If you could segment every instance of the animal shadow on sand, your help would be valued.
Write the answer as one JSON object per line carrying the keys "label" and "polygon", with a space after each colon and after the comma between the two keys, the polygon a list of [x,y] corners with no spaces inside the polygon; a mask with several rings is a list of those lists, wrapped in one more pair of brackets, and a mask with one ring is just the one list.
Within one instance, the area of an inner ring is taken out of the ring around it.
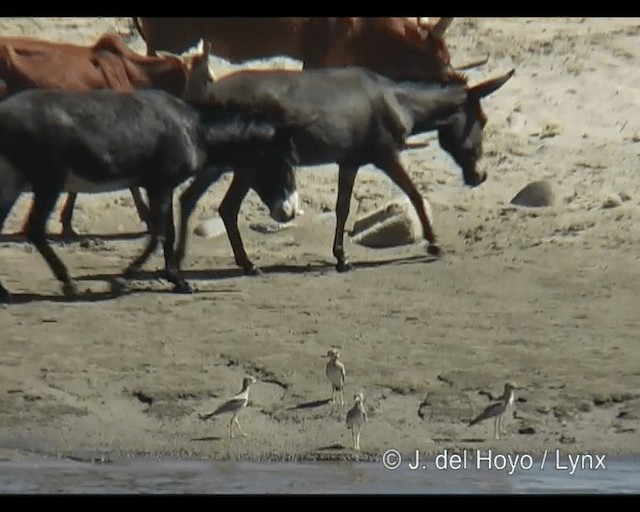
{"label": "animal shadow on sand", "polygon": [[[60,234],[47,233],[47,239],[55,243],[65,244],[78,243],[80,244],[92,241],[119,241],[139,239],[148,235],[148,231],[139,231],[141,232],[119,233],[89,234],[78,235],[75,237],[65,237]],[[0,234],[0,243],[29,243],[26,237],[23,233],[17,232],[16,233]]]}
{"label": "animal shadow on sand", "polygon": [[[335,263],[327,260],[313,263],[303,263],[298,265],[284,264],[265,265],[260,267],[263,275],[278,274],[335,273]],[[226,268],[181,270],[182,275],[187,279],[193,281],[204,281],[232,279],[244,276],[242,270],[234,266]],[[429,255],[420,254],[406,257],[392,258],[363,262],[354,263],[354,269],[376,268],[391,265],[399,265],[415,263],[432,263],[440,259]],[[155,280],[162,276],[163,270],[142,270],[135,273],[135,280]],[[107,280],[114,277],[109,275],[93,274],[94,275],[77,276],[76,280]]]}
{"label": "animal shadow on sand", "polygon": [[70,297],[60,294],[56,294],[48,295],[36,293],[18,293],[12,290],[11,294],[9,306],[29,304],[36,302],[69,303],[88,303],[103,302],[117,298],[131,293],[134,291],[123,289],[116,292],[111,290],[107,291],[96,292],[88,290],[79,295],[74,297]]}
{"label": "animal shadow on sand", "polygon": [[[82,303],[101,302],[111,300],[128,295],[144,293],[161,293],[165,292],[154,288],[145,288],[137,284],[141,282],[165,281],[163,269],[137,271],[133,277],[132,281],[122,280],[119,273],[111,274],[97,273],[78,275],[73,278],[78,282],[97,281],[104,281],[110,285],[110,289],[103,291],[94,291],[88,290],[75,297],[68,297],[61,294],[48,295],[35,293],[24,293],[12,292],[10,304],[26,304],[46,301],[56,303]],[[284,265],[280,264],[262,267],[265,275],[278,274],[330,273],[335,271],[335,264],[329,260],[322,262],[297,265]],[[242,270],[234,266],[229,268],[185,270],[181,273],[190,281],[216,281],[243,277]],[[419,262],[426,263],[432,263],[440,258],[427,255],[415,255],[411,256],[356,263],[355,268],[365,269],[391,265],[401,265]],[[309,408],[323,405],[326,401],[319,401],[306,404],[300,404],[294,408]],[[226,290],[202,290],[203,292],[212,291],[218,293]],[[94,235],[87,235],[85,239],[96,239]],[[0,241],[7,236],[2,234]],[[193,293],[198,293],[197,288]]]}

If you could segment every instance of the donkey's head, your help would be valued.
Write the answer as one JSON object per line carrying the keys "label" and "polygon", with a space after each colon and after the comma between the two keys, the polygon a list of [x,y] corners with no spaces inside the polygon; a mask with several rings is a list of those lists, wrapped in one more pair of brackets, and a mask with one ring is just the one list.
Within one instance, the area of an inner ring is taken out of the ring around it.
{"label": "donkey's head", "polygon": [[451,155],[462,170],[465,183],[469,186],[477,186],[484,182],[487,177],[486,171],[478,169],[478,162],[482,156],[483,128],[488,120],[481,107],[480,100],[500,88],[516,71],[512,70],[504,75],[467,88],[467,95],[465,103],[455,113],[438,124],[438,135],[440,146]]}

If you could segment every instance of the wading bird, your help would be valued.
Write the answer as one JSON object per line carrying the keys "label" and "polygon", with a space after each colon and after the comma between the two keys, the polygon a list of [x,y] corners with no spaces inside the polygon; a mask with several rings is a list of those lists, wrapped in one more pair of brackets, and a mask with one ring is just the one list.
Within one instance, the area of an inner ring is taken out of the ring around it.
{"label": "wading bird", "polygon": [[237,394],[231,397],[225,402],[212,412],[206,413],[199,413],[199,418],[205,420],[217,415],[225,413],[232,413],[232,417],[229,424],[229,437],[233,439],[233,427],[234,421],[237,426],[242,436],[246,436],[246,433],[242,430],[237,417],[240,411],[244,409],[248,403],[249,389],[252,384],[256,382],[255,377],[248,376],[243,379],[243,383],[241,391]]}
{"label": "wading bird", "polygon": [[505,384],[503,394],[499,397],[498,397],[496,402],[490,405],[480,414],[469,422],[469,426],[474,425],[486,419],[494,417],[494,431],[495,439],[499,441],[502,428],[502,417],[508,408],[509,408],[513,405],[515,397],[514,390],[524,388],[516,386],[514,383],[510,382]]}
{"label": "wading bird", "polygon": [[325,372],[327,377],[331,383],[332,387],[332,397],[331,402],[335,404],[336,398],[336,394],[339,393],[340,401],[340,406],[344,406],[344,400],[343,393],[346,374],[345,373],[345,368],[343,364],[339,359],[340,355],[338,349],[329,349],[327,353],[324,357],[330,358],[326,365]]}
{"label": "wading bird", "polygon": [[353,407],[348,412],[346,418],[347,427],[351,430],[351,434],[354,447],[355,450],[360,450],[360,434],[363,426],[367,420],[367,413],[363,401],[363,393],[356,393],[354,396],[355,402]]}

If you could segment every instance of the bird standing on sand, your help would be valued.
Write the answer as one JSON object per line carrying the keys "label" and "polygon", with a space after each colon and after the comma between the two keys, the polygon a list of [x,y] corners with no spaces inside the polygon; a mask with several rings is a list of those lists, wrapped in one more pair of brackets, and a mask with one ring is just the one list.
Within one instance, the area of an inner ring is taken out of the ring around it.
{"label": "bird standing on sand", "polygon": [[343,364],[339,359],[340,355],[338,349],[329,349],[325,357],[330,358],[326,365],[325,372],[327,377],[331,383],[332,387],[332,397],[331,402],[335,404],[337,391],[339,392],[340,398],[340,405],[344,407],[344,400],[343,393],[345,378],[345,368]]}
{"label": "bird standing on sand", "polygon": [[494,425],[494,431],[495,439],[499,440],[500,438],[502,427],[502,417],[508,408],[509,408],[513,405],[515,397],[514,390],[524,388],[516,386],[513,382],[507,382],[504,387],[504,391],[502,395],[498,397],[496,402],[490,405],[480,414],[469,422],[469,426],[474,425],[486,419],[493,417],[495,418]]}
{"label": "bird standing on sand", "polygon": [[241,391],[237,394],[231,397],[225,402],[212,412],[206,413],[199,413],[198,415],[200,419],[205,420],[217,415],[225,413],[232,413],[232,417],[229,426],[229,437],[233,439],[233,427],[234,421],[237,426],[242,436],[246,436],[246,433],[242,430],[237,417],[240,411],[245,408],[248,402],[249,390],[250,386],[257,381],[254,377],[248,376],[243,379],[243,383]]}
{"label": "bird standing on sand", "polygon": [[355,402],[353,407],[348,412],[346,418],[347,427],[351,430],[351,434],[354,447],[355,450],[360,450],[360,434],[363,426],[367,420],[367,413],[363,401],[363,393],[356,393],[354,396]]}

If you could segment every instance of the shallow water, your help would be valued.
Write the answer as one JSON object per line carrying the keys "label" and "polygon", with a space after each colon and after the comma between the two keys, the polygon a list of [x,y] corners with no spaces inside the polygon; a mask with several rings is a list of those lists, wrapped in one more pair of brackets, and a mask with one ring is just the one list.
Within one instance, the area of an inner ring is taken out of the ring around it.
{"label": "shallow water", "polygon": [[106,463],[89,463],[58,459],[0,461],[0,493],[36,494],[47,493],[106,494],[216,493],[225,494],[307,494],[311,493],[368,494],[444,493],[449,494],[489,493],[498,494],[529,493],[640,493],[640,458],[605,459],[597,470],[594,464],[572,470],[566,460],[557,467],[551,463],[541,472],[538,461],[530,469],[523,469],[524,464],[514,471],[507,465],[503,470],[479,468],[470,463],[466,469],[438,469],[432,460],[419,469],[410,469],[408,461],[396,470],[386,469],[382,463],[331,462],[277,463],[234,462],[150,459],[135,459]]}

